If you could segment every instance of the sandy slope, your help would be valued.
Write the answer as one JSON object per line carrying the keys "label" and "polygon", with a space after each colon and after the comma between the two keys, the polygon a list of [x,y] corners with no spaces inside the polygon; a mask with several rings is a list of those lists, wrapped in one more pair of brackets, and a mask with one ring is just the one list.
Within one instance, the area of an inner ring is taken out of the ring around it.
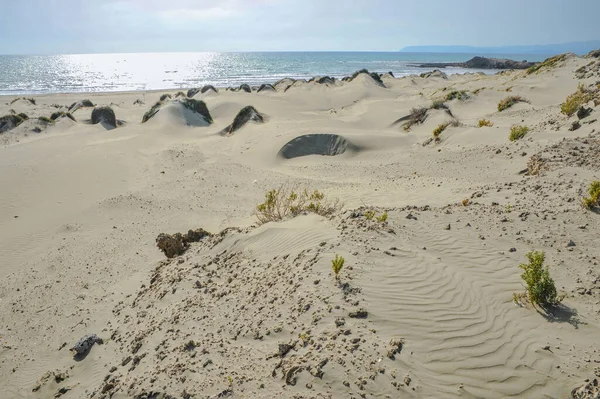
{"label": "sandy slope", "polygon": [[[31,119],[0,137],[0,309],[0,384],[5,398],[52,397],[62,388],[68,388],[61,398],[349,397],[482,398],[564,398],[600,371],[600,266],[600,217],[578,205],[592,179],[600,179],[598,107],[575,132],[567,130],[575,119],[560,114],[560,103],[581,84],[595,83],[599,76],[578,80],[573,71],[591,61],[573,57],[559,67],[528,76],[522,71],[489,76],[383,78],[385,89],[366,76],[332,86],[297,82],[286,91],[252,93],[224,91],[195,95],[206,102],[215,124],[191,127],[188,112],[171,105],[142,125],[141,118],[162,93],[35,96],[37,105],[1,97],[0,114],[25,112]],[[311,215],[257,227],[252,212],[268,190],[285,183],[298,184],[344,200],[345,210],[329,219]],[[513,304],[511,295],[522,290],[519,265],[531,249],[544,250],[559,290],[567,295],[565,306],[550,316]],[[437,125],[453,119],[444,111],[433,110],[426,121],[407,132],[392,122],[454,89],[471,91],[470,100],[447,102],[452,113],[462,124],[443,131],[440,143],[424,145]],[[355,147],[336,157],[309,156],[283,160],[276,155],[292,138],[315,133],[340,135]],[[85,98],[112,107],[124,126],[111,130],[87,123],[92,108],[82,108],[73,113],[78,123],[64,118],[34,134],[35,118]],[[200,227],[220,235],[195,243],[185,255],[168,261],[154,245],[157,234],[182,232]],[[218,135],[247,104],[265,115],[265,124],[250,123],[230,136]],[[68,349],[81,337],[92,332],[105,339],[83,359],[74,360]],[[548,159],[547,168],[539,177],[519,174],[536,152]],[[347,259],[339,287],[331,276],[331,260],[338,253]],[[527,124],[532,132],[518,142],[507,140],[512,124]],[[497,102],[511,94],[529,99],[499,114]],[[365,219],[364,209],[389,212],[387,224]],[[480,118],[491,119],[494,127],[476,127]],[[368,312],[366,319],[353,317],[359,309]]]}

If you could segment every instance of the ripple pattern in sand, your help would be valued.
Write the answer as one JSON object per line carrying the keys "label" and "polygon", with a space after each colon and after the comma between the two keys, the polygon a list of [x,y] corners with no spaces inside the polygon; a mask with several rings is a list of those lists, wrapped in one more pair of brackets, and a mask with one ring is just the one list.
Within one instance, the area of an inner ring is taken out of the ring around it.
{"label": "ripple pattern in sand", "polygon": [[[511,293],[519,289],[518,276],[513,263],[500,254],[488,250],[477,237],[446,231],[442,227],[419,223],[411,227],[410,233],[393,239],[389,244],[398,248],[394,257],[383,255],[372,255],[359,282],[378,329],[391,336],[400,334],[406,337],[413,356],[406,361],[422,379],[422,383],[437,392],[441,397],[466,396],[492,398],[521,397],[533,397],[544,394],[539,389],[548,388],[552,357],[537,353],[541,343],[539,337],[530,331],[531,321],[510,312],[520,312],[511,302]],[[425,242],[428,250],[422,249]]]}

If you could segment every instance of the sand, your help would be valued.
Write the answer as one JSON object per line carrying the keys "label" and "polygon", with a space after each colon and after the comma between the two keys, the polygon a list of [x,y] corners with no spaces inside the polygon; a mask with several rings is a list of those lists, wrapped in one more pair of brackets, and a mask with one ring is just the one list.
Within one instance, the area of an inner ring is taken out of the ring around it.
{"label": "sand", "polygon": [[[581,207],[580,201],[592,181],[600,179],[600,109],[591,101],[592,112],[574,132],[569,130],[578,117],[561,115],[560,105],[581,83],[587,86],[600,80],[595,72],[578,79],[574,71],[594,60],[570,57],[558,65],[530,75],[520,70],[489,76],[477,74],[402,78],[383,77],[384,88],[364,74],[349,82],[329,84],[283,81],[275,91],[206,91],[193,97],[206,102],[213,124],[172,99],[154,117],[142,125],[142,117],[164,92],[100,94],[37,95],[35,103],[0,96],[0,115],[25,112],[31,119],[0,136],[0,381],[5,398],[341,398],[568,398],[573,390],[600,376],[600,215]],[[267,191],[285,184],[315,190],[344,202],[344,209],[328,217],[311,213],[259,226],[253,213]],[[513,293],[524,292],[519,266],[531,250],[543,251],[559,292],[566,295],[562,306],[549,313],[513,303]],[[113,108],[119,126],[90,125],[92,108],[82,108],[48,126],[35,121],[84,99]],[[185,254],[168,260],[156,246],[155,237],[202,228],[216,235],[190,244]],[[448,109],[429,110],[427,120],[407,131],[393,122],[453,90],[468,90],[469,99],[447,101]],[[250,105],[261,115],[235,131],[226,130],[241,109]],[[69,349],[89,333],[103,340],[75,359]],[[546,160],[540,176],[521,173],[536,153]],[[497,103],[511,94],[529,100],[498,113]],[[527,125],[531,131],[521,140],[509,142],[509,129],[514,124]],[[334,278],[330,262],[339,254],[346,259],[338,281]],[[457,120],[459,125],[446,127],[436,143],[431,133],[440,124]],[[388,217],[384,223],[367,217],[369,210]],[[493,127],[477,127],[482,117],[494,123]]]}

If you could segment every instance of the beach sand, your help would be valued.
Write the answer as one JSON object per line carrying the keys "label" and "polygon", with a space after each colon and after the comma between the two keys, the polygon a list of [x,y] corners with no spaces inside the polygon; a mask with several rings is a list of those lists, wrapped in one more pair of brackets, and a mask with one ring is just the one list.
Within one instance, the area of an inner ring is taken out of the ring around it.
{"label": "beach sand", "polygon": [[[568,398],[573,390],[600,376],[600,215],[580,206],[591,182],[600,178],[600,109],[590,100],[591,113],[576,131],[569,130],[578,117],[561,115],[560,104],[583,83],[586,87],[600,80],[597,68],[579,80],[574,71],[597,60],[570,56],[557,65],[532,73],[511,71],[491,76],[479,74],[403,78],[383,77],[384,87],[363,73],[350,82],[279,84],[276,91],[210,91],[193,96],[205,102],[214,122],[209,125],[173,98],[146,124],[140,120],[164,92],[34,95],[35,103],[1,96],[0,115],[25,112],[30,119],[0,137],[0,382],[5,398],[278,398]],[[254,212],[268,191],[286,185],[318,191],[343,202],[344,209],[326,218],[312,213],[258,226]],[[544,251],[559,293],[566,295],[562,306],[549,314],[530,305],[516,306],[512,294],[525,291],[519,267],[530,250]],[[84,99],[111,107],[122,125],[88,124],[93,108],[82,108],[46,127],[36,120]],[[172,234],[200,228],[216,234],[191,245],[185,254],[168,260],[154,242],[160,233]],[[425,121],[406,132],[397,120],[454,90],[466,90],[469,98],[447,101],[448,109],[431,109]],[[264,117],[264,123],[250,122],[234,133],[226,129],[240,110],[250,104]],[[104,341],[77,359],[68,349],[87,334],[96,334]],[[532,177],[522,173],[536,153],[546,161],[542,172]],[[510,127],[516,124],[531,128],[523,139],[509,142]],[[509,95],[527,99],[500,113],[496,105]],[[330,261],[340,254],[346,260],[337,283]],[[432,132],[438,125],[456,120],[459,126],[448,126],[434,142]],[[386,222],[368,218],[369,211],[387,215]],[[482,118],[492,121],[493,127],[478,127]],[[333,153],[337,156],[302,155],[308,153]],[[313,134],[338,135],[298,139]]]}

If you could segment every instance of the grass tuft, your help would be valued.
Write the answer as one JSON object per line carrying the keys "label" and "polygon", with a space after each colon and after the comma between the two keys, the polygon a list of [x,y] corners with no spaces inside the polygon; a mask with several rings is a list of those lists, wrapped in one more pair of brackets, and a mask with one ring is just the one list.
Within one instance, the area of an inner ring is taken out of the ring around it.
{"label": "grass tuft", "polygon": [[336,254],[335,258],[332,262],[332,268],[334,272],[335,278],[337,280],[339,280],[339,274],[343,267],[345,262],[344,258]]}
{"label": "grass tuft", "polygon": [[547,59],[542,62],[527,69],[527,73],[528,75],[541,72],[544,69],[549,69],[555,67],[559,63],[566,59],[566,54],[561,54]]}
{"label": "grass tuft", "polygon": [[511,127],[509,138],[510,141],[514,141],[522,139],[529,131],[529,129],[527,126],[515,125]]}
{"label": "grass tuft", "polygon": [[297,189],[284,184],[278,189],[272,189],[265,194],[265,201],[256,207],[255,215],[261,224],[280,221],[295,217],[301,214],[311,213],[315,213],[322,216],[330,216],[342,209],[343,206],[338,199],[331,201],[327,200],[324,194],[317,190],[311,191],[307,189]]}
{"label": "grass tuft", "polygon": [[582,200],[584,207],[588,209],[592,209],[600,206],[600,181],[593,181],[590,185],[589,190],[588,188],[589,197],[584,197]]}
{"label": "grass tuft", "polygon": [[570,95],[566,98],[565,102],[561,104],[561,112],[569,117],[573,115],[578,111],[580,107],[588,102],[593,99],[593,94],[584,88],[583,84],[579,84],[576,92]]}
{"label": "grass tuft", "polygon": [[510,96],[498,102],[498,111],[501,112],[511,107],[517,103],[522,102],[529,103],[529,101],[525,99],[520,96]]}
{"label": "grass tuft", "polygon": [[480,119],[482,120],[479,120],[478,124],[480,128],[483,127],[492,127],[494,125],[490,120],[484,119]]}
{"label": "grass tuft", "polygon": [[450,92],[445,96],[445,101],[450,101],[456,99],[461,100],[459,101],[464,101],[470,98],[469,94],[466,90],[462,90],[458,91],[459,90],[454,90]]}

